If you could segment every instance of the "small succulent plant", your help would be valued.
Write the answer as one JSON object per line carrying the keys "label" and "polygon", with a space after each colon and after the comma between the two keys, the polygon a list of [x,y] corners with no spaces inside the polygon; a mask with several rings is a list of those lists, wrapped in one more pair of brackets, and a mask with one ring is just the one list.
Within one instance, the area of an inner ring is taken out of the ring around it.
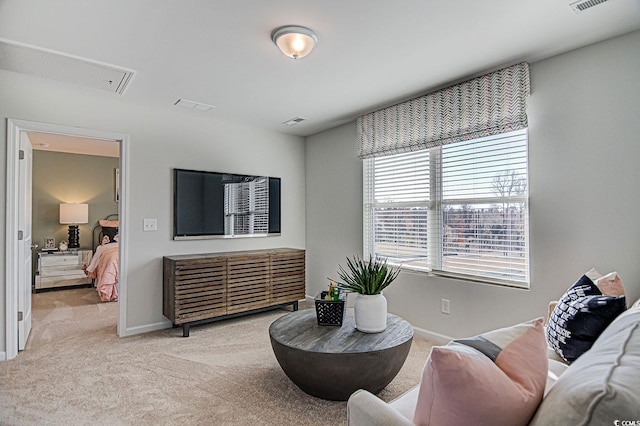
{"label": "small succulent plant", "polygon": [[387,265],[387,261],[375,258],[371,254],[367,263],[357,255],[352,258],[347,257],[347,270],[339,265],[338,275],[343,282],[338,282],[338,286],[346,291],[366,295],[374,295],[379,294],[395,280],[399,274],[400,270],[399,268],[395,270]]}

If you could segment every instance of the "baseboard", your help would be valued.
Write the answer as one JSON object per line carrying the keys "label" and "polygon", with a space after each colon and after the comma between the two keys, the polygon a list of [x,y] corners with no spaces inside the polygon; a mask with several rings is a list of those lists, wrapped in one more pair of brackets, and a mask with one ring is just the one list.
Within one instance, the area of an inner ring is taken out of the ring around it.
{"label": "baseboard", "polygon": [[125,329],[125,336],[130,336],[150,332],[170,328],[171,328],[173,323],[166,321],[134,327],[129,327]]}
{"label": "baseboard", "polygon": [[0,362],[2,361],[6,361],[6,352],[0,352]]}
{"label": "baseboard", "polygon": [[453,338],[448,336],[420,328],[414,327],[414,333],[426,339],[439,345],[444,345],[450,342]]}

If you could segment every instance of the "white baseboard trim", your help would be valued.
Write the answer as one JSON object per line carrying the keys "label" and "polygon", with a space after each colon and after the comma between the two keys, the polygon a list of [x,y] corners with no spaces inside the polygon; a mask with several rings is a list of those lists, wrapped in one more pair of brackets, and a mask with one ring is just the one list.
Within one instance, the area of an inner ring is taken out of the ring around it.
{"label": "white baseboard trim", "polygon": [[442,334],[436,333],[431,331],[416,327],[414,327],[414,333],[426,339],[439,345],[444,345],[450,342],[453,338]]}
{"label": "white baseboard trim", "polygon": [[0,352],[0,362],[2,361],[6,361],[6,352]]}
{"label": "white baseboard trim", "polygon": [[168,321],[161,322],[134,327],[130,327],[126,328],[125,332],[125,336],[130,336],[150,332],[170,328],[172,327],[172,323]]}

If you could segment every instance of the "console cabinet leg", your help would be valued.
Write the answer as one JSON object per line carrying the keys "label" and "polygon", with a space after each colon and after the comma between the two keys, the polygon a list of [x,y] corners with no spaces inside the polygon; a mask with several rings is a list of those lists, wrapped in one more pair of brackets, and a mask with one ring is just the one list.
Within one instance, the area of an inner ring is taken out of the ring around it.
{"label": "console cabinet leg", "polygon": [[298,301],[294,301],[296,302],[293,302],[292,307],[293,305],[293,311],[298,311]]}
{"label": "console cabinet leg", "polygon": [[183,337],[189,337],[190,327],[190,325],[188,324],[183,324]]}

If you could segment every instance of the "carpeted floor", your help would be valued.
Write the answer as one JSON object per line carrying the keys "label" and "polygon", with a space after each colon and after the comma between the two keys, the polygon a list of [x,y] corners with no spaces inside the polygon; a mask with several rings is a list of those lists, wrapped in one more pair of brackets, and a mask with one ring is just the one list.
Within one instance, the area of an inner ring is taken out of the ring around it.
{"label": "carpeted floor", "polygon": [[[26,348],[16,359],[0,363],[0,425],[329,425],[346,424],[346,402],[327,401],[307,395],[294,385],[281,370],[269,345],[268,327],[276,319],[288,312],[284,309],[193,327],[189,338],[183,338],[181,328],[171,329],[123,338],[116,337],[117,303],[101,303],[94,289],[85,288],[41,293],[33,296],[33,329]],[[384,400],[390,400],[417,384],[432,343],[415,335],[408,359],[397,377],[378,395]],[[301,307],[312,307],[311,303],[304,302]]]}

